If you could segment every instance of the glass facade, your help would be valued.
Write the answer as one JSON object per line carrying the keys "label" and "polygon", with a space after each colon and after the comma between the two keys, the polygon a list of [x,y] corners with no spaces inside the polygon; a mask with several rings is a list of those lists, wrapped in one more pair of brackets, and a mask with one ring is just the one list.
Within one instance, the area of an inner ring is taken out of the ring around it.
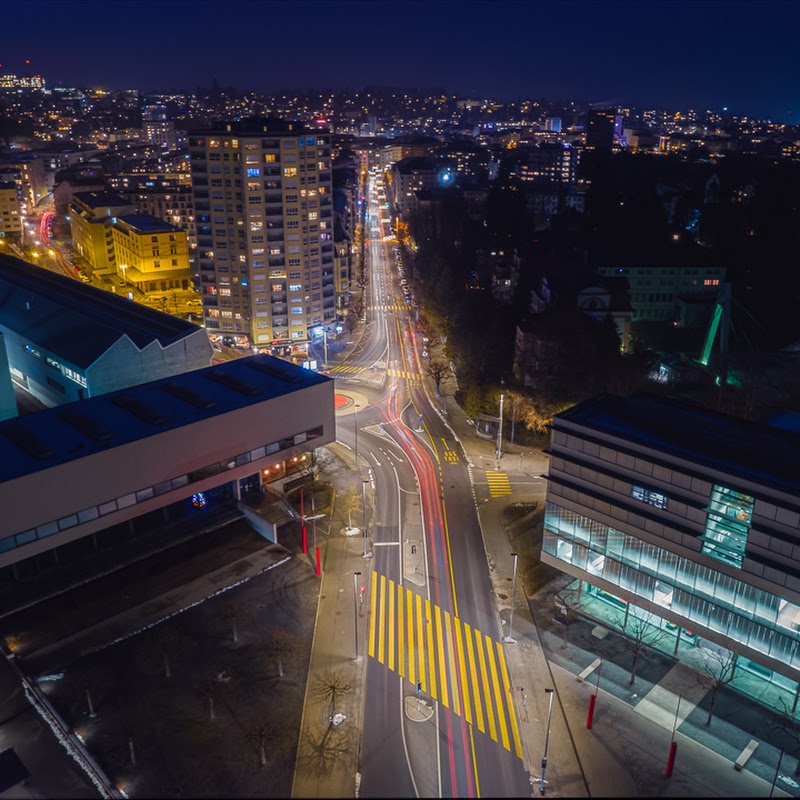
{"label": "glass facade", "polygon": [[754,498],[723,486],[714,485],[709,505],[706,510],[708,515],[703,540],[702,552],[728,564],[741,568],[750,529],[754,502]]}
{"label": "glass facade", "polygon": [[[734,578],[548,501],[544,521],[543,552],[584,572],[584,580],[601,579],[623,590],[679,615],[688,629],[700,625],[735,642],[767,655],[796,670],[800,670],[800,606]],[[704,547],[715,545],[714,557],[719,557],[722,547],[733,548],[739,546],[724,537],[747,536],[754,499],[715,485],[709,508]],[[709,541],[709,528],[719,538]]]}

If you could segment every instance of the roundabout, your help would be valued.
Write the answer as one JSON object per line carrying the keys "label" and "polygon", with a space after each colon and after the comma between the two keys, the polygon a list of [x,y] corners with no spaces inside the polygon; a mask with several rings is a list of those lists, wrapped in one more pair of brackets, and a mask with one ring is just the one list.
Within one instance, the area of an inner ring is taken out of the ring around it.
{"label": "roundabout", "polygon": [[341,390],[337,389],[334,396],[334,405],[336,416],[342,416],[356,413],[356,406],[358,406],[358,410],[363,410],[369,405],[369,401],[367,397],[359,392],[348,390]]}

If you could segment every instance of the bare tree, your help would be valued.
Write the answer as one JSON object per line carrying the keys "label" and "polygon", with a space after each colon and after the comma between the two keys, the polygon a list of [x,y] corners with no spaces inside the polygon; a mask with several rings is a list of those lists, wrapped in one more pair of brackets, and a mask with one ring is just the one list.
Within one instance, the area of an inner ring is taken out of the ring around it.
{"label": "bare tree", "polygon": [[639,615],[632,613],[627,613],[622,628],[627,635],[626,640],[626,646],[631,651],[633,659],[629,684],[633,685],[635,681],[637,665],[642,654],[646,657],[649,649],[653,647],[666,636],[666,631],[659,627],[658,623],[661,619],[649,612],[645,612]]}
{"label": "bare tree", "polygon": [[330,703],[330,719],[332,720],[336,714],[336,707],[340,699],[346,694],[352,691],[352,683],[345,671],[340,669],[335,671],[327,670],[320,676],[316,679],[312,689],[313,694],[317,699]]}
{"label": "bare tree", "polygon": [[345,318],[345,324],[348,331],[351,335],[358,323],[358,315],[352,310]]}
{"label": "bare tree", "polygon": [[246,735],[247,740],[256,745],[261,766],[266,766],[267,762],[267,758],[266,751],[269,744],[279,741],[283,734],[283,730],[277,717],[269,715],[260,715],[252,720],[247,726]]}
{"label": "bare tree", "polygon": [[238,634],[237,621],[243,617],[247,608],[246,604],[240,601],[232,601],[225,606],[222,611],[223,617],[231,621],[232,629],[232,637],[234,643],[238,643]]}
{"label": "bare tree", "polygon": [[706,723],[707,727],[711,725],[716,702],[719,689],[732,682],[735,677],[738,656],[730,650],[705,649],[706,656],[702,665],[703,671],[712,678],[710,702]]}
{"label": "bare tree", "polygon": [[781,705],[780,714],[775,723],[777,727],[783,731],[788,737],[791,743],[785,748],[796,757],[795,775],[800,774],[800,723],[792,710],[781,698],[780,703]]}
{"label": "bare tree", "polygon": [[160,657],[163,666],[165,678],[169,679],[172,675],[172,668],[174,660],[179,657],[186,647],[186,637],[168,621],[159,624],[148,633],[148,646],[147,651]]}
{"label": "bare tree", "polygon": [[549,603],[555,618],[563,624],[564,648],[568,643],[567,638],[568,630],[568,626],[580,616],[579,605],[580,596],[577,590],[566,587],[551,596]]}
{"label": "bare tree", "polygon": [[352,519],[352,514],[361,509],[361,495],[356,488],[349,488],[337,496],[339,504],[343,512],[347,514],[349,528],[353,528]]}
{"label": "bare tree", "polygon": [[448,372],[449,368],[448,365],[440,361],[431,361],[427,368],[428,374],[434,379],[436,386],[436,392],[437,398],[440,394],[441,381]]}
{"label": "bare tree", "polygon": [[277,662],[277,669],[279,678],[284,676],[284,661],[288,658],[298,653],[301,648],[300,640],[293,634],[283,629],[279,628],[273,631],[265,643],[264,647],[266,655],[270,658],[275,658]]}
{"label": "bare tree", "polygon": [[302,736],[299,755],[301,767],[318,777],[323,777],[331,772],[338,761],[349,754],[352,750],[352,731],[345,727],[334,727],[332,722],[324,727],[318,725],[312,730],[305,730]]}

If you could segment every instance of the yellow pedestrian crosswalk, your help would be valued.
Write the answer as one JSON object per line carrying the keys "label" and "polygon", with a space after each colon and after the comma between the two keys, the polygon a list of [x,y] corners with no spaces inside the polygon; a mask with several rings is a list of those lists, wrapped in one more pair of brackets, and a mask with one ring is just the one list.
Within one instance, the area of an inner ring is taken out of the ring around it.
{"label": "yellow pedestrian crosswalk", "polygon": [[362,372],[367,368],[359,366],[354,366],[343,364],[344,365],[339,365],[330,369],[329,372],[352,374],[358,374]]}
{"label": "yellow pedestrian crosswalk", "polygon": [[487,470],[486,475],[490,493],[492,497],[507,495],[511,494],[512,490],[509,479],[507,474],[503,472]]}
{"label": "yellow pedestrian crosswalk", "polygon": [[387,370],[389,376],[400,377],[410,381],[416,382],[418,383],[422,377],[418,373],[408,372],[408,371],[391,368]]}
{"label": "yellow pedestrian crosswalk", "polygon": [[392,311],[410,310],[413,306],[406,304],[384,304],[382,305],[373,305],[368,307],[369,310],[394,310]]}
{"label": "yellow pedestrian crosswalk", "polygon": [[519,728],[502,644],[413,591],[373,570],[371,577],[370,614],[368,638],[368,655],[415,686],[419,682],[423,691],[521,759],[522,749]]}

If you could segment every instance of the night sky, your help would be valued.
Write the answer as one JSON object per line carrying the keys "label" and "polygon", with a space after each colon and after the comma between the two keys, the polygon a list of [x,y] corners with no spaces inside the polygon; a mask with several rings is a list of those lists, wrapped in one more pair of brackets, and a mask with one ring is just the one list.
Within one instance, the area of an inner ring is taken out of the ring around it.
{"label": "night sky", "polygon": [[48,84],[150,89],[182,88],[190,91],[213,82],[269,92],[285,88],[360,88],[376,84],[406,87],[443,87],[457,93],[513,99],[521,96],[695,109],[728,107],[730,113],[800,123],[800,59],[797,42],[800,25],[800,2],[779,0],[508,0],[232,0],[17,0],[3,4],[0,14],[0,72],[42,74]]}

